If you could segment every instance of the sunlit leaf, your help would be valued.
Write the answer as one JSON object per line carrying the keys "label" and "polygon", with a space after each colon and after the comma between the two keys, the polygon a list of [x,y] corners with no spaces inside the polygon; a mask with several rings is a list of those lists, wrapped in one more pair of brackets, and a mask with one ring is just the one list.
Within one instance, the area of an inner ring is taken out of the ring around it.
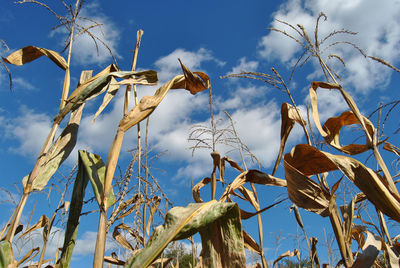
{"label": "sunlit leaf", "polygon": [[282,254],[274,261],[273,266],[282,259],[288,257],[299,256],[300,252],[296,249],[295,249],[292,251],[289,250],[287,251]]}
{"label": "sunlit leaf", "polygon": [[68,68],[67,62],[65,60],[61,55],[54,51],[43,48],[41,48],[33,46],[28,46],[14,52],[7,57],[2,59],[7,63],[17,65],[22,65],[30,62],[44,55],[46,56],[53,61],[56,65],[65,70]]}
{"label": "sunlit leaf", "polygon": [[[360,245],[362,250],[362,252],[357,255],[357,258],[352,267],[353,268],[373,267],[372,266],[380,251],[382,246],[382,243],[380,238],[376,236],[372,233],[367,230],[364,231],[367,233],[367,237],[363,244]],[[394,267],[398,267],[398,264]]]}
{"label": "sunlit leaf", "polygon": [[200,189],[211,182],[211,178],[207,177],[203,179],[193,187],[192,192],[194,200],[198,203],[202,203],[203,201],[200,195]]}
{"label": "sunlit leaf", "polygon": [[209,88],[210,84],[209,79],[207,75],[202,73],[195,73],[202,78],[197,77],[192,73],[182,64],[181,64],[184,74],[185,75],[179,75],[174,78],[162,86],[157,90],[153,96],[144,96],[136,106],[126,115],[123,118],[120,122],[119,126],[124,132],[144,119],[152,113],[160,103],[166,95],[170,89],[177,89],[182,88],[188,90],[193,94]]}
{"label": "sunlit leaf", "polygon": [[46,215],[42,215],[38,222],[31,226],[31,227],[21,234],[21,238],[22,237],[32,232],[33,231],[43,227],[48,224],[49,220],[47,216]]}
{"label": "sunlit leaf", "polygon": [[[311,175],[335,170],[339,170],[353,182],[379,210],[396,221],[400,222],[400,197],[390,191],[386,182],[376,173],[362,164],[362,163],[350,157],[339,155],[333,155],[319,150],[309,145],[303,144],[299,144],[292,149],[291,153],[285,155],[284,159],[285,163],[285,171],[288,182],[288,189],[290,198],[298,197],[302,198],[308,195],[308,201],[319,200],[321,206],[322,212],[326,206],[326,202],[330,199],[328,194],[321,195],[323,191],[320,186],[307,177]],[[295,202],[298,206],[306,208],[306,200],[301,199]],[[299,194],[303,187],[297,188],[302,184],[309,186],[307,193]],[[292,185],[290,181],[296,181]]]}
{"label": "sunlit leaf", "polygon": [[[173,240],[183,239],[191,236],[201,230],[212,236],[207,238],[204,233],[201,233],[202,237],[203,249],[210,249],[212,242],[220,239],[216,233],[214,223],[225,218],[224,224],[220,224],[222,228],[227,228],[230,230],[224,230],[234,236],[225,237],[227,241],[219,245],[225,245],[225,251],[221,252],[217,246],[213,247],[215,252],[203,255],[204,267],[219,267],[211,264],[209,258],[215,254],[225,254],[220,256],[227,265],[222,267],[245,267],[243,240],[238,208],[236,204],[232,203],[221,203],[214,200],[207,203],[202,203],[190,204],[186,207],[174,207],[167,213],[164,225],[157,227],[144,248],[128,259],[125,267],[146,267],[151,264],[169,243]],[[240,234],[231,234],[232,229]],[[233,247],[232,243],[236,244]]]}
{"label": "sunlit leaf", "polygon": [[[372,144],[373,137],[375,136],[375,128],[368,118],[362,116],[353,100],[348,93],[343,90],[339,85],[320,82],[313,82],[310,88],[310,94],[312,109],[312,113],[313,119],[317,128],[328,144],[340,151],[350,155],[358,154],[370,149]],[[351,111],[344,112],[338,117],[333,117],[328,119],[323,126],[321,126],[318,109],[318,100],[316,92],[318,88],[327,89],[336,89],[340,91],[351,109]],[[343,126],[354,124],[360,124],[366,130],[369,137],[367,137],[365,145],[359,144],[352,144],[344,146],[340,146],[339,137],[340,131]]]}
{"label": "sunlit leaf", "polygon": [[280,147],[277,159],[274,166],[273,170],[272,175],[274,175],[279,165],[282,156],[284,151],[285,145],[289,136],[289,135],[295,124],[297,122],[302,125],[306,125],[306,123],[300,116],[300,110],[287,103],[282,103],[281,108],[281,120]]}
{"label": "sunlit leaf", "polygon": [[238,176],[235,179],[225,190],[223,194],[220,199],[220,201],[225,201],[228,196],[228,195],[232,194],[235,190],[239,188],[247,182],[256,183],[256,184],[276,186],[282,187],[286,187],[286,180],[280,179],[267,174],[257,170],[249,170],[247,171],[242,173]]}
{"label": "sunlit leaf", "polygon": [[135,249],[127,239],[121,234],[119,230],[122,229],[128,231],[135,240],[140,243],[143,244],[143,238],[142,238],[131,228],[128,225],[124,224],[119,224],[119,225],[115,227],[112,235],[115,240],[122,246],[127,249],[128,249],[133,252]]}

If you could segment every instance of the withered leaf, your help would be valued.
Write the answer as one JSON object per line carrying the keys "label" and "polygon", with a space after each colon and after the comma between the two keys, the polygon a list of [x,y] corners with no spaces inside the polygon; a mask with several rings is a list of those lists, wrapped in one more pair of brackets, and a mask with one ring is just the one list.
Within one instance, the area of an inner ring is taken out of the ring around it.
{"label": "withered leaf", "polygon": [[45,55],[50,59],[58,66],[64,70],[68,69],[68,65],[65,59],[58,53],[54,51],[48,49],[32,46],[28,46],[14,52],[7,57],[2,59],[7,63],[17,65],[22,65],[30,62]]}

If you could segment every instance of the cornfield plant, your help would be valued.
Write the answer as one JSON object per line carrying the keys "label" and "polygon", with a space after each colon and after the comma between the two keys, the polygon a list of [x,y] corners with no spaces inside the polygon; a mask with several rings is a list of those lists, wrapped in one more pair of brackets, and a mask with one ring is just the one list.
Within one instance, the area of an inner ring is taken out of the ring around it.
{"label": "cornfield plant", "polygon": [[[101,26],[96,23],[85,29],[79,25],[79,13],[83,2],[77,0],[73,6],[63,2],[71,17],[60,16],[44,3],[32,0],[25,0],[18,3],[33,3],[49,10],[69,32],[65,47],[69,51],[67,60],[59,53],[46,48],[27,46],[3,58],[4,64],[22,65],[45,55],[65,72],[60,108],[53,121],[53,126],[32,170],[23,180],[23,194],[7,226],[1,232],[0,267],[17,267],[29,262],[29,267],[38,267],[51,262],[44,259],[46,249],[56,218],[66,216],[65,233],[62,247],[48,267],[70,267],[84,205],[91,199],[98,207],[99,219],[93,267],[103,267],[104,262],[126,267],[175,267],[180,264],[172,256],[164,257],[163,252],[171,242],[186,239],[193,241],[193,235],[200,233],[202,250],[198,258],[193,254],[192,264],[196,267],[247,267],[245,248],[260,256],[260,262],[253,267],[270,267],[264,252],[265,247],[263,229],[268,224],[262,222],[260,214],[286,200],[285,198],[267,206],[261,202],[255,187],[273,186],[286,189],[288,197],[293,204],[291,209],[306,241],[308,254],[305,260],[300,249],[290,249],[276,258],[271,265],[281,265],[280,260],[289,257],[296,257],[300,266],[327,267],[331,264],[320,263],[317,247],[318,237],[308,237],[299,207],[329,219],[340,254],[340,264],[346,267],[399,266],[399,239],[390,235],[386,222],[387,218],[400,223],[400,197],[391,173],[381,155],[380,147],[399,155],[398,147],[380,139],[376,126],[362,114],[351,96],[338,82],[339,76],[329,64],[329,58],[345,63],[341,55],[331,54],[323,58],[324,53],[334,46],[343,44],[352,46],[366,57],[396,69],[384,60],[366,54],[353,43],[336,41],[324,47],[326,41],[339,34],[355,34],[349,31],[334,31],[320,41],[318,34],[319,21],[327,17],[323,13],[317,18],[313,41],[302,26],[281,22],[299,35],[293,36],[280,29],[271,29],[287,36],[301,45],[305,50],[293,69],[314,58],[320,65],[326,81],[311,81],[309,91],[312,116],[305,120],[290,91],[289,86],[276,69],[272,68],[272,74],[245,72],[229,76],[260,80],[286,93],[291,103],[282,103],[280,149],[271,174],[255,169],[249,169],[244,157],[246,153],[253,156],[236,132],[234,121],[227,112],[231,127],[219,129],[214,119],[212,103],[211,82],[207,74],[190,70],[179,60],[183,72],[157,88],[153,96],[145,96],[139,102],[135,85],[156,85],[157,73],[151,70],[136,72],[137,57],[143,32],[139,29],[130,71],[122,71],[113,63],[94,76],[92,71],[82,71],[78,86],[69,94],[72,44],[79,34],[88,34],[96,42],[103,42],[89,32],[91,28]],[[195,126],[188,139],[195,143],[191,149],[209,148],[213,164],[209,168],[211,175],[198,181],[192,188],[193,202],[184,207],[173,207],[151,171],[150,161],[152,156],[147,142],[149,117],[170,90],[185,89],[193,95],[209,89],[211,126]],[[38,222],[24,228],[20,223],[25,205],[32,192],[43,190],[75,146],[81,118],[86,102],[105,92],[103,101],[93,118],[98,118],[122,86],[126,85],[122,115],[105,161],[97,154],[79,149],[77,166],[60,186],[64,187],[57,208],[51,216],[42,215]],[[348,106],[348,110],[321,123],[318,107],[318,92],[324,90],[339,91]],[[138,140],[137,148],[132,151],[132,159],[123,175],[117,176],[118,161],[125,133],[136,125]],[[14,256],[13,239],[19,233],[19,238],[26,237],[42,228],[43,246],[34,248],[21,258]],[[341,130],[348,125],[357,125],[362,129],[366,144],[340,145]],[[304,132],[306,144],[297,144],[285,155],[286,142],[295,124],[299,124]],[[348,202],[340,206],[337,201],[338,189],[346,177],[357,191]],[[217,148],[220,143],[232,146],[241,156],[241,163],[219,153]],[[106,236],[112,231],[112,238],[120,244],[121,250],[106,256]],[[246,231],[245,220],[257,217],[259,239],[255,239]],[[377,163],[374,170],[355,158],[360,154],[371,151]],[[376,210],[378,222],[372,222],[364,218],[366,205]],[[68,114],[70,119],[58,138],[54,140],[58,128]],[[211,195],[208,202],[203,199],[201,190],[209,184]],[[325,142],[323,147],[318,145],[310,120],[315,124],[315,130]],[[282,161],[286,178],[278,178],[274,175]],[[142,149],[142,129],[140,123],[147,119],[144,149]],[[162,219],[164,223],[154,228],[154,218]],[[89,181],[94,196],[86,197]],[[135,101],[133,109],[128,108],[132,93]],[[243,209],[245,205],[253,207],[253,212]],[[353,240],[359,245],[354,252]]]}

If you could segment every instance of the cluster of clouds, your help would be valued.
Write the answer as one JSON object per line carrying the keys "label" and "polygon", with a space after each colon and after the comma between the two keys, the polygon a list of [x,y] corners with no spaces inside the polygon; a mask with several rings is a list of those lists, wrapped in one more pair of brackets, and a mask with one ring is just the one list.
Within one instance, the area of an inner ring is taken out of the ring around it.
{"label": "cluster of clouds", "polygon": [[[321,22],[320,29],[321,39],[333,30],[347,29],[358,32],[357,38],[344,40],[353,41],[369,55],[377,56],[393,63],[399,62],[400,24],[400,3],[396,1],[379,2],[372,0],[357,1],[299,0],[288,0],[282,4],[269,21],[271,27],[276,27],[294,35],[294,31],[274,19],[279,19],[295,25],[302,24],[312,38],[315,25],[315,19],[321,11],[327,15],[329,23]],[[209,114],[208,93],[203,93],[193,96],[182,90],[177,90],[169,93],[150,118],[149,141],[153,148],[170,152],[167,161],[177,161],[182,164],[173,176],[186,179],[198,178],[211,172],[203,167],[210,165],[211,159],[207,150],[200,150],[196,152],[194,161],[188,148],[191,144],[186,142],[192,127],[196,125],[210,126],[210,119],[204,119],[204,114]],[[280,105],[265,97],[267,93],[253,84],[246,82],[234,82],[230,81],[226,83],[232,90],[223,96],[215,95],[215,118],[226,118],[221,128],[229,127],[229,122],[223,111],[229,111],[240,138],[259,159],[265,168],[273,164],[279,148],[280,114]],[[18,140],[19,146],[12,151],[35,158],[43,143],[38,141],[38,137],[46,137],[50,128],[51,116],[21,107],[17,116],[11,119],[2,118],[4,138]],[[343,82],[357,93],[367,94],[374,88],[390,81],[391,70],[367,60],[353,46],[336,46],[332,52],[345,55],[347,69]],[[95,123],[91,123],[93,114],[83,115],[77,148],[89,148],[94,151],[105,155],[114,137],[116,127],[121,118],[121,112],[123,104],[123,94],[118,94],[110,109],[97,119]],[[192,70],[202,70],[204,63],[212,63],[220,67],[225,65],[224,61],[216,58],[211,50],[204,48],[192,51],[180,47],[167,55],[161,56],[154,64],[159,73],[160,85],[180,73],[178,57]],[[294,64],[301,52],[301,47],[295,42],[276,32],[270,32],[260,38],[259,44],[254,46],[260,58],[264,60]],[[100,46],[98,55],[93,48],[93,44],[88,36],[80,36],[76,41],[76,59],[81,63],[102,63],[110,59],[107,49]],[[326,92],[320,92],[320,105],[326,108],[321,115],[322,120],[343,111],[343,102],[340,96]],[[104,15],[96,14],[93,19],[101,23],[105,40],[113,50],[117,52],[119,34],[111,20]],[[250,71],[257,71],[261,63],[241,56],[226,74],[237,73],[243,70]],[[127,135],[124,142],[124,148],[134,149],[136,145],[136,132],[131,130]],[[155,87],[138,87],[141,96],[153,94]],[[81,245],[87,245],[86,239],[95,239],[94,234],[88,233],[81,238]],[[225,145],[219,145],[218,149],[223,154],[232,148]],[[83,10],[81,15],[93,17],[89,10],[95,10],[95,7]],[[315,68],[314,77],[320,77],[321,73]],[[89,248],[82,246],[82,250]]]}
{"label": "cluster of clouds", "polygon": [[[295,27],[299,24],[304,26],[313,43],[316,19],[322,11],[327,17],[327,23],[322,18],[319,25],[319,42],[335,30],[349,30],[358,34],[354,36],[346,34],[336,34],[326,41],[321,50],[333,42],[342,41],[354,43],[368,55],[382,58],[388,62],[395,63],[399,62],[400,20],[398,14],[400,10],[400,3],[394,0],[381,2],[370,0],[347,1],[343,0],[334,1],[320,0],[289,0],[282,4],[280,8],[273,14],[273,18],[289,23]],[[365,59],[361,53],[350,44],[340,44],[329,49],[321,56],[325,59],[330,54],[341,55],[346,63],[346,71],[343,78],[343,83],[352,88],[358,93],[367,93],[372,89],[386,86],[390,80],[391,70],[370,60]],[[265,59],[276,60],[294,65],[303,49],[293,40],[288,41],[288,37],[272,30],[268,35],[262,37],[259,46],[259,53]],[[300,36],[292,29],[278,21],[271,21],[270,27],[282,30],[300,40]],[[342,64],[337,61],[334,68],[340,68]]]}
{"label": "cluster of clouds", "polygon": [[[275,20],[282,20],[295,25],[302,24],[313,39],[316,16],[322,11],[328,16],[328,23],[321,21],[319,31],[321,38],[329,34],[332,30],[348,29],[358,32],[356,44],[369,55],[378,56],[392,62],[398,61],[399,52],[396,48],[400,42],[399,3],[388,1],[380,3],[370,0],[347,2],[349,1],[299,0],[290,0],[283,3],[274,14],[269,26],[284,30],[293,35],[297,35],[291,28]],[[208,95],[204,93],[192,96],[180,89],[169,93],[150,118],[149,140],[153,147],[169,151],[171,160],[179,160],[188,165],[179,169],[177,176],[203,176],[205,171],[202,166],[211,160],[207,151],[200,151],[196,155],[199,164],[193,164],[188,146],[187,138],[194,124],[210,126],[209,119],[195,119],[196,115],[209,113]],[[257,156],[266,167],[271,165],[278,149],[280,124],[279,105],[272,100],[268,102],[259,97],[265,97],[266,92],[250,83],[236,82],[230,80],[227,84],[230,89],[229,93],[214,98],[216,117],[224,117],[223,109],[230,112],[240,137]],[[5,124],[5,137],[20,140],[20,145],[14,151],[35,157],[41,146],[36,137],[45,137],[50,125],[49,116],[21,107],[18,116]],[[77,147],[90,149],[97,152],[107,152],[115,133],[116,127],[121,117],[121,109],[123,101],[123,94],[118,94],[110,111],[106,112],[92,124],[92,115],[85,115],[82,120]],[[389,80],[391,73],[389,69],[367,60],[353,47],[345,46],[337,49],[334,53],[346,53],[347,71],[343,81],[357,91],[367,92],[378,84]],[[222,60],[216,58],[211,50],[202,47],[194,51],[178,48],[169,54],[161,57],[154,63],[159,75],[160,85],[180,73],[179,58],[192,70],[202,70],[203,63],[211,63],[221,67],[227,64]],[[255,48],[261,59],[271,62],[275,61],[294,64],[302,48],[295,42],[276,32],[272,31],[261,37],[258,44]],[[100,45],[99,56],[94,49],[92,40],[86,35],[81,35],[76,41],[76,58],[84,63],[103,63],[110,58],[108,51]],[[96,12],[98,4],[91,4],[80,15],[90,17],[102,24],[102,31],[97,34],[104,34],[105,42],[116,51],[119,33],[113,22],[108,17]],[[326,92],[320,92],[320,104],[327,108],[320,112],[323,120],[342,111],[344,106],[340,96]],[[242,56],[227,74],[237,73],[243,70],[257,72],[260,62]],[[125,140],[125,148],[134,149],[136,142],[135,131],[131,131]],[[138,87],[140,96],[153,94],[155,87]],[[24,129],[37,135],[24,135]],[[322,74],[315,68],[314,78]],[[229,148],[221,146],[222,153]],[[381,17],[375,14],[386,14]]]}

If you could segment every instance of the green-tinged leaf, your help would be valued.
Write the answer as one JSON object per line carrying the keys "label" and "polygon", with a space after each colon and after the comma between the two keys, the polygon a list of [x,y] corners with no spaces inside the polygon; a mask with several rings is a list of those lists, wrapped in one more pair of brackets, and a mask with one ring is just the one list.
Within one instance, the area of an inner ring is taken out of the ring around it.
{"label": "green-tinged leaf", "polygon": [[40,219],[39,219],[37,223],[32,226],[23,233],[21,234],[21,238],[22,237],[32,232],[33,231],[43,227],[48,224],[49,220],[47,216],[46,215],[42,215]]}
{"label": "green-tinged leaf", "polygon": [[[66,160],[72,151],[75,146],[77,140],[77,136],[83,109],[83,104],[71,113],[71,117],[67,125],[61,134],[55,142],[51,146],[46,155],[41,156],[45,158],[42,163],[43,163],[39,168],[38,174],[36,178],[29,178],[32,182],[32,190],[42,190],[47,184],[50,179],[57,170],[62,163]],[[24,188],[28,179],[29,175],[24,177],[23,182]]]}
{"label": "green-tinged leaf", "polygon": [[0,267],[6,267],[14,261],[13,258],[13,253],[11,245],[9,241],[8,241],[5,240],[0,242]]}
{"label": "green-tinged leaf", "polygon": [[30,62],[44,55],[48,57],[50,59],[58,66],[64,70],[68,69],[68,65],[65,59],[58,53],[54,51],[43,48],[32,46],[28,46],[14,52],[7,57],[2,59],[7,63],[17,65],[22,65]]}
{"label": "green-tinged leaf", "polygon": [[[115,72],[113,67],[108,67],[102,72],[86,82],[79,86],[77,88],[69,97],[66,101],[66,105],[55,118],[55,122],[60,123],[65,116],[72,110],[81,104],[95,97],[104,92],[109,88],[110,84],[112,78],[127,78],[133,76],[139,81],[146,84],[150,83],[155,83],[157,80],[157,76],[155,71],[133,72],[121,71]],[[116,87],[114,84],[111,86]]]}
{"label": "green-tinged leaf", "polygon": [[105,95],[104,96],[103,101],[101,105],[93,117],[92,122],[96,121],[95,120],[101,113],[106,107],[109,103],[114,97],[118,91],[119,87],[116,80],[112,77],[110,82],[108,85],[107,91]]}
{"label": "green-tinged leaf", "polygon": [[69,206],[69,213],[62,251],[61,256],[59,263],[60,267],[69,267],[72,256],[73,250],[75,246],[76,242],[81,213],[85,194],[85,190],[89,180],[89,176],[88,176],[83,163],[82,156],[86,152],[80,151],[78,153],[78,170],[77,175],[75,180],[72,194],[71,198],[71,202]]}
{"label": "green-tinged leaf", "polygon": [[199,229],[202,242],[201,263],[202,267],[241,267],[246,268],[246,262],[244,248],[244,242],[238,205],[234,203],[227,203],[229,207],[218,207],[208,213],[211,215],[221,213],[222,215],[216,218],[216,220],[209,224]]}
{"label": "green-tinged leaf", "polygon": [[[80,156],[82,160],[82,163],[86,172],[86,176],[88,176],[91,182],[96,199],[100,207],[102,202],[102,198],[104,189],[105,165],[100,156],[84,151],[80,151]],[[112,205],[115,201],[115,197],[112,187],[108,198],[108,202],[106,205],[106,209]]]}
{"label": "green-tinged leaf", "polygon": [[[202,203],[190,204],[186,207],[177,207],[173,208],[167,213],[164,225],[157,227],[144,248],[138,251],[130,257],[124,267],[146,267],[151,264],[172,240],[184,239],[191,236],[201,230],[208,228],[213,231],[215,235],[220,234],[216,229],[217,224],[222,226],[224,234],[227,234],[225,241],[220,245],[233,244],[229,247],[225,247],[223,252],[212,244],[212,241],[216,241],[215,236],[207,238],[203,233],[204,239],[203,249],[207,248],[214,253],[224,254],[223,258],[231,264],[223,267],[241,267],[245,264],[243,240],[238,208],[235,203],[221,203],[214,200],[207,203]],[[240,266],[235,265],[240,262]],[[213,267],[207,265],[204,267]],[[211,241],[207,240],[212,238]]]}

